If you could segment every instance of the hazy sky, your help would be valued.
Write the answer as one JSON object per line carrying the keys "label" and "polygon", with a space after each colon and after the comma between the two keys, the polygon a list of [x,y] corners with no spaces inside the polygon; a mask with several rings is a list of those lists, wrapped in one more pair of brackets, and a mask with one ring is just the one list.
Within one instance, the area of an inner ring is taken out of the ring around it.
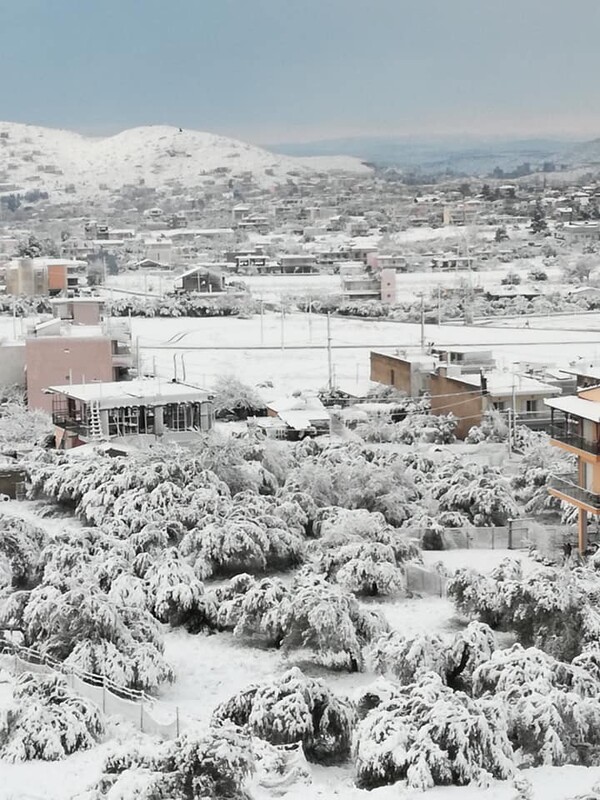
{"label": "hazy sky", "polygon": [[161,123],[225,133],[260,143],[364,134],[461,133],[512,134],[567,133],[586,136],[600,136],[600,46],[600,0],[248,0],[0,0],[0,119],[71,128],[90,133],[106,133],[141,124]]}

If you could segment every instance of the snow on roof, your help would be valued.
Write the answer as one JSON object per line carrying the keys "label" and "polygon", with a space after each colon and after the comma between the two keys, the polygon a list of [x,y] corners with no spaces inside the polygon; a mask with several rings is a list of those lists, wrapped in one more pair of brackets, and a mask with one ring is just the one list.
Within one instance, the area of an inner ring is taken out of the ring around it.
{"label": "snow on roof", "polygon": [[206,400],[211,396],[205,389],[188,384],[162,380],[158,378],[150,378],[130,381],[114,382],[95,382],[86,384],[60,385],[48,387],[45,391],[52,394],[59,394],[86,403],[97,402],[102,410],[119,406],[150,405],[159,405],[163,402],[177,403],[184,402],[198,402]]}
{"label": "snow on roof", "polygon": [[290,427],[296,430],[305,430],[313,425],[316,420],[328,419],[328,415],[326,411],[322,416],[313,410],[294,410],[292,411],[282,411],[278,412],[279,418]]}
{"label": "snow on roof", "polygon": [[487,386],[489,393],[494,396],[509,395],[514,392],[517,395],[540,395],[544,396],[555,395],[560,395],[561,389],[532,377],[519,375],[508,372],[491,372],[486,374]]}
{"label": "snow on roof", "polygon": [[575,395],[576,396],[566,396],[549,399],[545,399],[544,403],[551,408],[588,420],[598,423],[600,422],[600,402],[584,399]]}

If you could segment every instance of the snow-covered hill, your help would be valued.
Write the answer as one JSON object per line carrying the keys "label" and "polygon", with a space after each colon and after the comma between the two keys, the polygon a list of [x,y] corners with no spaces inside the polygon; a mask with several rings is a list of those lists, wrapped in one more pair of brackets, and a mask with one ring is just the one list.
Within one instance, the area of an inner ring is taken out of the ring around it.
{"label": "snow-covered hill", "polygon": [[153,126],[134,128],[106,138],[86,137],[74,132],[0,121],[0,191],[40,189],[61,196],[68,187],[74,187],[77,195],[89,197],[103,191],[115,190],[126,184],[139,184],[143,180],[147,186],[160,187],[177,182],[186,187],[195,187],[217,176],[234,178],[250,172],[257,183],[267,186],[284,181],[295,174],[309,176],[317,172],[340,171],[369,174],[370,169],[357,159],[345,156],[314,159],[293,158],[272,153],[240,141],[208,133],[165,126]]}

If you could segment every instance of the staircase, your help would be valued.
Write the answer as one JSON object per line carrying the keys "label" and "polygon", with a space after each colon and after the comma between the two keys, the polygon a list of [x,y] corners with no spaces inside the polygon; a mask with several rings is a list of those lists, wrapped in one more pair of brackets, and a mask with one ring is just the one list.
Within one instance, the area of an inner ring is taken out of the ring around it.
{"label": "staircase", "polygon": [[89,432],[91,440],[98,442],[104,439],[101,422],[99,404],[97,401],[91,401],[89,409]]}

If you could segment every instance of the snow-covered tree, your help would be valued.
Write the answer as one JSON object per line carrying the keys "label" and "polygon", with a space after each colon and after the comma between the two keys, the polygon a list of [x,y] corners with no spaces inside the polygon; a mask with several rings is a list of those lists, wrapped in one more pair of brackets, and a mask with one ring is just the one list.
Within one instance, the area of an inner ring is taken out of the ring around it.
{"label": "snow-covered tree", "polygon": [[27,588],[39,580],[41,576],[41,554],[47,538],[43,530],[24,521],[0,512],[0,554],[5,557],[10,568],[12,585],[16,588]]}
{"label": "snow-covered tree", "polygon": [[271,646],[280,647],[285,634],[283,626],[283,614],[289,599],[289,593],[284,584],[277,578],[257,580],[248,574],[241,574],[230,580],[228,585],[218,588],[215,593],[218,607],[217,624],[219,628],[232,631],[236,637],[245,638]]}
{"label": "snow-covered tree", "polygon": [[95,704],[71,692],[64,678],[57,675],[40,677],[29,673],[23,673],[15,683],[12,702],[0,717],[0,758],[13,762],[39,759],[48,761],[61,759],[72,753],[94,747],[104,731],[104,723],[99,710]]}
{"label": "snow-covered tree", "polygon": [[233,800],[248,800],[247,782],[254,770],[254,759],[250,738],[242,733],[239,729],[223,725],[210,730],[203,737],[190,733],[173,742],[165,743],[151,748],[134,750],[121,748],[109,755],[104,766],[104,774],[89,794],[89,800],[97,800],[123,798],[129,800]]}
{"label": "snow-covered tree", "polygon": [[0,452],[26,447],[41,446],[53,435],[52,419],[46,412],[36,409],[28,409],[23,402],[11,402],[0,406]]}
{"label": "snow-covered tree", "polygon": [[492,630],[486,625],[473,621],[463,630],[457,633],[451,642],[444,642],[437,634],[425,633],[405,636],[397,631],[393,631],[377,639],[368,651],[367,660],[370,667],[375,672],[394,679],[403,685],[411,684],[420,676],[427,672],[434,672],[453,689],[470,690],[474,670],[481,664],[489,660],[495,648],[495,639]]}
{"label": "snow-covered tree", "polygon": [[204,586],[196,576],[191,566],[181,557],[176,549],[170,548],[162,553],[151,565],[145,573],[144,580],[149,610],[162,622],[167,622],[172,625],[185,625],[191,632],[196,632],[204,626],[208,619],[213,619],[215,615],[214,605],[204,596]]}
{"label": "snow-covered tree", "polygon": [[249,687],[217,707],[213,715],[213,722],[219,724],[226,720],[247,727],[251,733],[276,745],[301,742],[307,759],[321,763],[331,763],[345,760],[349,754],[355,714],[352,704],[346,699],[333,694],[322,681],[308,678],[297,668],[293,668],[269,684]]}
{"label": "snow-covered tree", "polygon": [[425,673],[413,684],[392,689],[388,698],[371,708],[358,726],[355,739],[356,780],[359,786],[369,789],[403,780],[411,787],[424,790],[437,785],[484,783],[491,777],[505,779],[513,773],[513,760],[504,717],[489,701],[477,701],[444,685],[440,677],[434,673]]}
{"label": "snow-covered tree", "polygon": [[300,577],[292,588],[291,595],[282,615],[282,626],[285,632],[282,642],[283,649],[305,649],[313,652],[317,661],[327,666],[355,671],[360,669],[362,664],[362,647],[389,628],[382,616],[377,612],[364,609],[352,595],[329,583],[318,576],[306,573]]}
{"label": "snow-covered tree", "polygon": [[496,651],[488,662],[481,664],[473,674],[473,690],[475,695],[489,697],[507,717],[509,736],[514,748],[531,764],[560,765],[566,763],[588,763],[588,750],[600,746],[600,703],[597,698],[600,684],[582,667],[565,664],[534,648],[524,649],[518,644],[506,650]]}
{"label": "snow-covered tree", "polygon": [[458,511],[466,515],[475,526],[505,525],[509,519],[519,516],[520,512],[514,499],[508,482],[499,471],[491,467],[482,467],[472,464],[465,465],[453,460],[448,462],[438,471],[432,491],[433,496],[439,503],[439,511]]}
{"label": "snow-covered tree", "polygon": [[258,393],[254,388],[243,383],[233,375],[219,377],[212,388],[214,396],[213,404],[216,417],[234,417],[238,419],[245,419],[249,416],[263,415],[265,411],[265,404]]}

